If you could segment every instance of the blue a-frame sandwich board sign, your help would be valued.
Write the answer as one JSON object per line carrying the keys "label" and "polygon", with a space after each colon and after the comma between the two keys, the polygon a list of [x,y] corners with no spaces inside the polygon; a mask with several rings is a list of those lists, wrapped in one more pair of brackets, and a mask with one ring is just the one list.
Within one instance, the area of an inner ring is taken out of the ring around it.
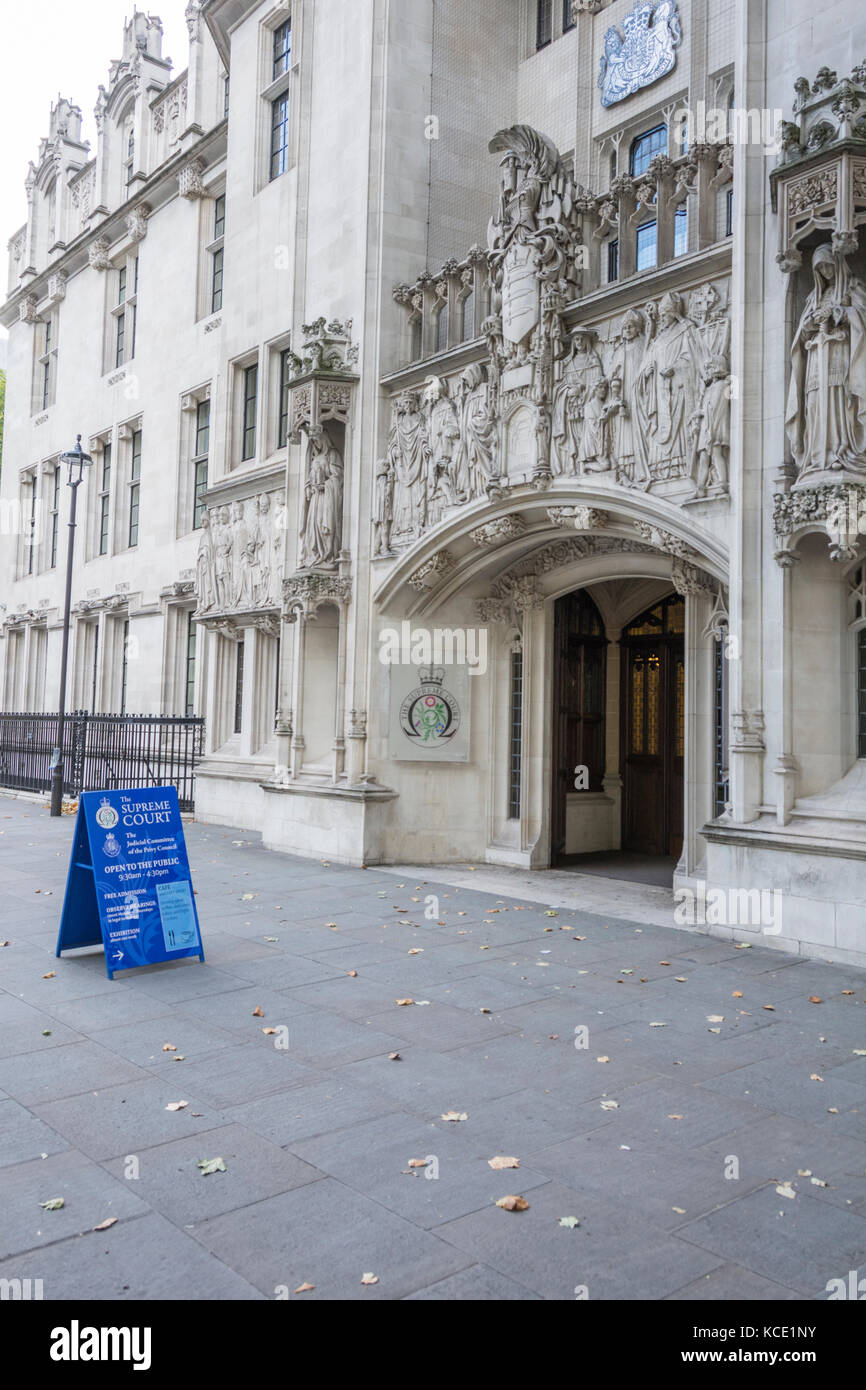
{"label": "blue a-frame sandwich board sign", "polygon": [[176,788],[168,785],[144,788],[85,792],[80,795],[56,953],[59,958],[61,951],[103,943],[108,977],[112,980],[117,971],[194,956],[205,961]]}

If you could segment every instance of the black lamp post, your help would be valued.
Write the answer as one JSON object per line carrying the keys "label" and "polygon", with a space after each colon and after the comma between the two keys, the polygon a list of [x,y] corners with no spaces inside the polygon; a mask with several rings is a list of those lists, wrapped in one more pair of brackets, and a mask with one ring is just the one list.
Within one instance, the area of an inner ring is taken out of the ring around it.
{"label": "black lamp post", "polygon": [[82,451],[80,433],[74,449],[60,455],[60,462],[68,465],[67,485],[72,489],[70,508],[62,652],[61,662],[59,708],[57,731],[57,745],[53,754],[51,768],[51,796],[50,813],[53,818],[62,814],[63,783],[63,753],[65,722],[66,690],[71,603],[71,596],[76,519],[77,490],[83,481],[85,468],[93,464],[92,456]]}

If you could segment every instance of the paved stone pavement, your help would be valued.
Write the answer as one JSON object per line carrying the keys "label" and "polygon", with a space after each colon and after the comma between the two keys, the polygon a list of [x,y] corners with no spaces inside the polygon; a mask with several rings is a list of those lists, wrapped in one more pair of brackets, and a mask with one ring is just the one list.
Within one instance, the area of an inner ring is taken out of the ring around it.
{"label": "paved stone pavement", "polygon": [[[512,899],[381,869],[350,869],[268,853],[250,833],[189,824],[187,833],[207,960],[146,969],[108,982],[101,951],[53,959],[73,820],[51,821],[41,802],[0,798],[0,998],[0,1278],[43,1278],[46,1299],[296,1299],[470,1300],[605,1299],[814,1299],[866,1262],[866,1056],[865,974],[659,925]],[[197,1160],[220,1156],[227,1170],[202,1176]],[[502,1210],[498,1198],[523,1195],[529,1210]],[[493,1170],[494,1156],[518,1157],[520,1169]],[[39,1205],[63,1196],[61,1211]]]}

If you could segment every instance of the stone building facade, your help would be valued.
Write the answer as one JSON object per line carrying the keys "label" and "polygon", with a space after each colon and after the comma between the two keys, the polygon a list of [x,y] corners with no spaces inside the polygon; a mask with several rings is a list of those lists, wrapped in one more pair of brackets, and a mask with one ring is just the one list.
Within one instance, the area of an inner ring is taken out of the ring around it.
{"label": "stone building facade", "polygon": [[781,946],[866,963],[866,232],[866,18],[854,0],[834,0],[817,19],[805,0],[437,0],[189,0],[189,64],[177,76],[162,55],[160,20],[136,11],[98,97],[96,151],[81,143],[81,110],[60,99],[27,179],[27,222],[11,241],[5,323],[10,329],[3,505],[3,709],[55,708],[61,634],[66,487],[57,459],[79,431],[91,455],[74,577],[73,704],[90,709],[204,714],[208,755],[197,776],[196,815],[260,830],[271,847],[347,863],[477,861],[544,869],[598,850],[661,856],[678,888],[782,895]]}

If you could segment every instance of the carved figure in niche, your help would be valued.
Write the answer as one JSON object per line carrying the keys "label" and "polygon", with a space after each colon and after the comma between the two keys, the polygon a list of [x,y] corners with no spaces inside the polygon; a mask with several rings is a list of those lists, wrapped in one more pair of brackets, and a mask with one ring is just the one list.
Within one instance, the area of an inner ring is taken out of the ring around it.
{"label": "carved figure in niche", "polygon": [[609,382],[603,377],[592,386],[583,406],[583,423],[579,457],[581,473],[606,471],[611,468],[610,449],[611,417],[613,412],[609,403]]}
{"label": "carved figure in niche", "polygon": [[284,499],[280,498],[270,512],[272,516],[269,541],[270,551],[268,594],[270,606],[279,606],[282,598],[282,582],[285,560],[285,535],[287,523],[287,507]]}
{"label": "carved figure in niche", "polygon": [[302,568],[336,565],[340,553],[343,488],[343,459],[330,440],[322,426],[312,426],[309,432],[305,497],[299,547],[299,563]]}
{"label": "carved figure in niche", "polygon": [[233,505],[231,532],[230,566],[231,580],[231,603],[233,607],[251,606],[252,601],[251,578],[248,560],[249,542],[249,531],[245,514],[245,505],[243,501],[236,501]]}
{"label": "carved figure in niche", "polygon": [[216,517],[217,526],[214,541],[215,569],[217,600],[217,607],[221,612],[232,606],[233,598],[231,581],[233,535],[228,505],[217,508]]}
{"label": "carved figure in niche", "polygon": [[650,338],[640,376],[638,392],[648,424],[650,444],[649,458],[650,470],[654,478],[669,478],[683,475],[689,451],[687,426],[694,409],[694,388],[697,366],[697,358],[693,324],[684,316],[682,297],[676,293],[666,293],[658,306],[647,304],[645,312],[656,330]]}
{"label": "carved figure in niche", "polygon": [[388,456],[394,473],[393,533],[396,538],[407,538],[422,531],[427,524],[426,495],[430,453],[424,417],[421,413],[418,392],[405,390],[397,400]]}
{"label": "carved figure in niche", "polygon": [[391,554],[391,534],[393,519],[394,477],[393,468],[386,457],[378,460],[376,467],[375,488],[375,506],[373,519],[374,529],[374,557]]}
{"label": "carved figure in niche", "polygon": [[727,491],[730,438],[730,400],[728,362],[724,356],[710,358],[702,370],[703,386],[699,407],[690,421],[694,440],[694,449],[692,470],[695,482],[695,496],[704,497],[708,492],[717,495]]}
{"label": "carved figure in niche", "polygon": [[205,612],[213,608],[216,598],[214,555],[214,541],[211,525],[210,513],[205,509],[201,519],[201,531],[196,566],[196,581],[197,607],[200,612]]}
{"label": "carved figure in niche", "polygon": [[575,473],[582,454],[582,436],[585,404],[595,386],[604,374],[601,359],[595,347],[595,330],[579,325],[571,334],[571,349],[564,362],[563,373],[554,395],[553,408],[552,435],[554,447],[554,473]]}
{"label": "carved figure in niche", "polygon": [[700,364],[705,364],[710,358],[728,354],[730,344],[730,322],[726,309],[720,302],[721,297],[716,287],[708,283],[695,290],[690,298],[688,316],[694,325],[694,334]]}
{"label": "carved figure in niche", "polygon": [[448,382],[440,377],[430,377],[425,388],[424,399],[428,409],[428,434],[430,449],[430,472],[428,496],[428,525],[441,519],[446,505],[468,500],[468,493],[459,493],[456,486],[457,456],[460,444],[460,429],[456,408],[448,393]]}
{"label": "carved figure in niche", "polygon": [[620,335],[614,342],[609,373],[612,395],[622,402],[612,422],[613,436],[612,449],[617,462],[617,481],[647,489],[652,481],[649,469],[647,450],[648,424],[643,406],[644,402],[638,388],[648,337],[648,323],[639,310],[630,310],[624,315],[620,328]]}
{"label": "carved figure in niche", "polygon": [[460,432],[461,438],[455,477],[455,491],[469,498],[482,494],[490,480],[498,475],[498,424],[495,410],[489,398],[489,387],[485,382],[481,364],[474,363],[466,367],[461,375],[459,392]]}
{"label": "carved figure in niche", "polygon": [[799,476],[827,470],[866,473],[866,285],[850,271],[846,257],[823,244],[815,250],[812,261],[814,286],[808,297],[791,348],[792,371],[786,413],[786,429]]}
{"label": "carved figure in niche", "polygon": [[253,499],[254,516],[250,531],[249,560],[251,575],[251,586],[253,601],[258,605],[267,602],[270,584],[270,539],[269,535],[270,509],[270,499],[268,494],[262,494]]}

